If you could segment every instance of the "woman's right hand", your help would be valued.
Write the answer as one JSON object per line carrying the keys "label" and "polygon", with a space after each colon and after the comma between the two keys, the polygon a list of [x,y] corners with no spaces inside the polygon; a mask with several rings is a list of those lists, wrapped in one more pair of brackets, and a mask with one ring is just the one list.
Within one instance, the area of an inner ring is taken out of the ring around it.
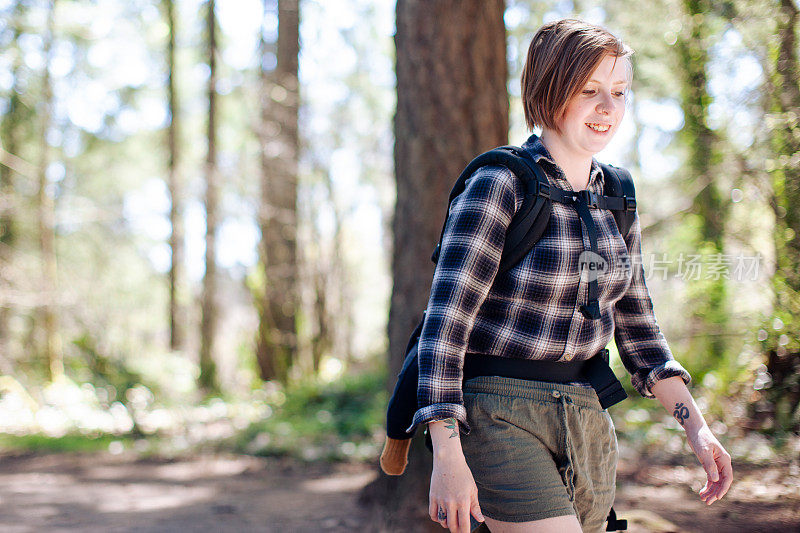
{"label": "woman's right hand", "polygon": [[[470,533],[470,513],[480,522],[484,521],[479,504],[476,484],[463,454],[458,437],[443,442],[441,429],[448,426],[436,427],[441,423],[431,423],[429,427],[434,447],[434,457],[429,498],[429,517],[454,533]],[[458,424],[451,418],[453,426]],[[440,519],[441,514],[444,518]]]}

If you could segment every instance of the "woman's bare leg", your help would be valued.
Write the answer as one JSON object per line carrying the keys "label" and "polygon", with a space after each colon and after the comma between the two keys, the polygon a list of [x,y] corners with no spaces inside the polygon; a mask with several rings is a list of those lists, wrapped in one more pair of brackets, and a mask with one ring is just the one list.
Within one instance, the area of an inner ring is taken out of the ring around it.
{"label": "woman's bare leg", "polygon": [[582,533],[581,526],[575,515],[567,515],[535,521],[517,523],[501,522],[485,516],[486,524],[492,533]]}

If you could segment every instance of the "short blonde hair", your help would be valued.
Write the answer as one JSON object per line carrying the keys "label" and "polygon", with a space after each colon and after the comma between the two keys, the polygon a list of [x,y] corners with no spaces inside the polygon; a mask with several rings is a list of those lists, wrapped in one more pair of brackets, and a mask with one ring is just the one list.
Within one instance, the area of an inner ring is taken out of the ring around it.
{"label": "short blonde hair", "polygon": [[537,126],[548,128],[560,133],[558,125],[569,103],[588,81],[592,73],[606,55],[625,59],[629,86],[632,80],[632,66],[630,58],[634,51],[620,39],[602,27],[576,19],[563,19],[542,25],[531,41],[521,79],[521,91],[526,122],[530,131]]}

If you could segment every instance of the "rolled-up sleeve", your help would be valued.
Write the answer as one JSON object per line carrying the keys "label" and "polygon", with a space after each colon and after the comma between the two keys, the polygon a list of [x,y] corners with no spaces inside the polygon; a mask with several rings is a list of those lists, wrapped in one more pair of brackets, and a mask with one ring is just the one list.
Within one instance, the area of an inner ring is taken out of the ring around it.
{"label": "rolled-up sleeve", "polygon": [[641,230],[638,211],[632,226],[625,240],[631,261],[632,277],[629,287],[623,297],[616,303],[614,312],[615,328],[615,340],[622,362],[631,375],[632,386],[644,397],[653,397],[651,390],[653,385],[660,380],[679,375],[687,385],[690,381],[690,375],[674,358],[656,320],[652,302],[645,280],[641,248]]}
{"label": "rolled-up sleeve", "polygon": [[435,271],[424,324],[419,340],[418,353],[419,362],[418,407],[408,431],[412,431],[419,424],[452,417],[459,421],[462,431],[469,432],[463,400],[462,387],[463,363],[470,332],[481,305],[486,298],[498,270],[507,228],[521,202],[521,185],[510,170],[498,165],[479,168],[467,181],[465,190],[452,203],[443,236],[439,259]]}

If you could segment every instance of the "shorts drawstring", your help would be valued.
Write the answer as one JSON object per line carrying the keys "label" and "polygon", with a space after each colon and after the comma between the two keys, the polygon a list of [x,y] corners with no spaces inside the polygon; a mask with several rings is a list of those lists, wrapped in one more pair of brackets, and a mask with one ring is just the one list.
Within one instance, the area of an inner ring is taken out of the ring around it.
{"label": "shorts drawstring", "polygon": [[572,403],[571,397],[557,390],[552,390],[553,397],[559,400],[564,436],[564,447],[566,454],[566,465],[565,474],[567,491],[570,501],[574,503],[574,469],[571,437],[567,416],[567,405]]}

